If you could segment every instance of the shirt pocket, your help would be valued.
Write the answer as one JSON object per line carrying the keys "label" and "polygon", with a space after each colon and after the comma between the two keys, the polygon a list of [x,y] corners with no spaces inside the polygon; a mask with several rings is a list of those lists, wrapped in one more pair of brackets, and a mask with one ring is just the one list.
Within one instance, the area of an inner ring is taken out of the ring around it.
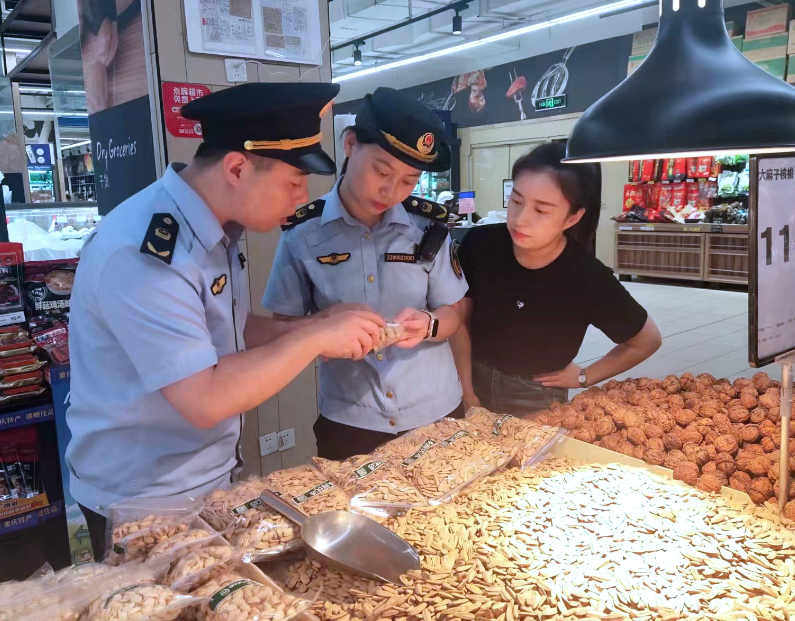
{"label": "shirt pocket", "polygon": [[365,293],[365,286],[367,282],[360,245],[352,241],[345,235],[338,231],[329,235],[315,235],[308,240],[307,253],[303,260],[306,271],[310,278],[313,289],[313,301],[318,310],[322,310],[332,305],[346,303],[366,304]]}

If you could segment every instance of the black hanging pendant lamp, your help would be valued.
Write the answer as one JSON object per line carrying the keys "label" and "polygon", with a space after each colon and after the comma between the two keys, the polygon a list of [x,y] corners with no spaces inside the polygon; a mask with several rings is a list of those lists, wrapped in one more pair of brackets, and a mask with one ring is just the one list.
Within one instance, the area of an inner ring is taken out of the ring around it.
{"label": "black hanging pendant lamp", "polygon": [[732,43],[725,26],[722,0],[660,0],[660,19],[657,39],[649,55],[635,72],[586,111],[574,126],[568,141],[566,162],[576,163],[722,154],[782,152],[795,151],[795,88],[754,65]]}

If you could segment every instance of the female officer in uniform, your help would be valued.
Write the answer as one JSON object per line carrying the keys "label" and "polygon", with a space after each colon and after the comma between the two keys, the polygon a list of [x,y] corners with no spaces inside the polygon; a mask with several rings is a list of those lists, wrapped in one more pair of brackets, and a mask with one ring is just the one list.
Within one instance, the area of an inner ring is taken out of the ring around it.
{"label": "female officer in uniform", "polygon": [[[566,147],[561,142],[541,145],[515,162],[512,173],[514,185],[508,207],[508,224],[478,227],[467,234],[458,253],[470,287],[465,303],[466,325],[452,340],[467,407],[481,405],[499,413],[520,415],[546,408],[553,401],[566,401],[569,388],[585,388],[630,369],[652,355],[662,343],[655,323],[605,266],[592,255],[601,204],[601,170],[598,165],[568,165],[561,163]],[[612,351],[583,369],[573,363],[589,325],[594,325],[618,345]]]}
{"label": "female officer in uniform", "polygon": [[468,289],[465,280],[455,267],[446,230],[447,210],[442,206],[410,196],[422,171],[444,171],[450,167],[450,148],[442,141],[443,125],[436,115],[419,103],[392,89],[380,88],[365,97],[354,126],[345,131],[344,146],[347,159],[340,178],[331,192],[296,212],[281,238],[263,306],[285,322],[341,304],[368,306],[386,320],[403,324],[407,337],[395,346],[371,353],[362,360],[331,360],[321,362],[319,398],[320,416],[315,426],[319,455],[334,460],[370,451],[395,435],[451,415],[461,415],[461,389],[448,339],[462,325],[459,303]]}

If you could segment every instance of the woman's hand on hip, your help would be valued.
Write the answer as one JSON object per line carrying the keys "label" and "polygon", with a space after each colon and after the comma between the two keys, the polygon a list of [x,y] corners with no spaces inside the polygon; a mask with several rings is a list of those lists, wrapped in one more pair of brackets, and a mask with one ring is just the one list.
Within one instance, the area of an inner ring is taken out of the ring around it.
{"label": "woman's hand on hip", "polygon": [[579,376],[582,370],[579,366],[572,362],[568,366],[561,370],[554,372],[534,376],[533,380],[540,383],[545,387],[556,388],[576,389],[581,387],[579,381]]}
{"label": "woman's hand on hip", "polygon": [[397,347],[408,349],[413,348],[425,340],[428,334],[431,318],[429,313],[410,308],[407,308],[400,312],[393,321],[401,325],[405,331],[405,338],[394,345]]}

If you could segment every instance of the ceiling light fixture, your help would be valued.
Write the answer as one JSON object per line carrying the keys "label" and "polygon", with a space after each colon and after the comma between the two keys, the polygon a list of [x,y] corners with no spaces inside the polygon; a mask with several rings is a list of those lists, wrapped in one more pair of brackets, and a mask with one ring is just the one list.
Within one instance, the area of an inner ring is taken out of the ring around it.
{"label": "ceiling light fixture", "polygon": [[461,16],[459,13],[459,9],[457,8],[453,17],[452,26],[452,34],[457,35],[462,34],[463,30],[463,21]]}
{"label": "ceiling light fixture", "polygon": [[362,54],[359,48],[359,43],[354,43],[355,47],[353,54],[353,64],[356,66],[360,66],[362,63]]}
{"label": "ceiling light fixture", "polygon": [[61,146],[61,151],[91,144],[91,140],[85,140],[85,141],[69,144],[70,145]]}
{"label": "ceiling light fixture", "polygon": [[795,87],[769,74],[744,57],[732,43],[725,26],[722,0],[661,0],[661,14],[657,39],[649,55],[635,72],[586,111],[574,126],[567,143],[567,162],[578,163],[745,153],[770,153],[795,151]]}
{"label": "ceiling light fixture", "polygon": [[394,69],[446,56],[495,42],[501,41],[544,29],[560,24],[590,17],[598,16],[603,13],[630,7],[645,3],[648,0],[622,0],[601,7],[578,12],[573,14],[508,31],[420,55],[350,73],[333,78],[332,82],[337,83],[374,74],[391,69]]}

